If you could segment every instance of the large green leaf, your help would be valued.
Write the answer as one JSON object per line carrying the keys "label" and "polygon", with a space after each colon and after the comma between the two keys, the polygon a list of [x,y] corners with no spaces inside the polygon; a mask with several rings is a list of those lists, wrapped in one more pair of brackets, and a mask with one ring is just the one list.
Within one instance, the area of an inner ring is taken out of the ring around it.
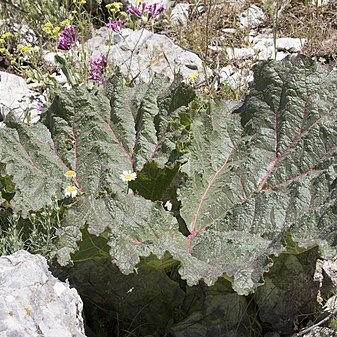
{"label": "large green leaf", "polygon": [[[120,193],[113,196],[102,197],[97,199],[92,196],[82,197],[68,212],[65,218],[64,224],[64,228],[59,229],[58,234],[61,237],[58,244],[59,248],[57,253],[58,261],[62,264],[67,264],[71,259],[69,255],[77,250],[76,242],[83,238],[79,229],[87,225],[89,233],[93,235],[99,235],[108,229],[109,233],[108,242],[112,259],[124,273],[128,274],[134,270],[134,268],[140,260],[140,256],[148,256],[152,253],[159,257],[163,256],[165,252],[170,250],[171,242],[179,242],[183,244],[184,238],[178,229],[178,225],[176,220],[169,212],[165,211],[161,204],[156,204],[141,197]],[[86,256],[87,260],[93,256]]]}
{"label": "large green leaf", "polygon": [[[82,193],[81,197],[66,214],[63,228],[57,232],[60,237],[58,255],[59,263],[64,264],[70,260],[70,254],[77,250],[76,241],[82,238],[81,230],[87,226],[90,234],[98,235],[109,230],[108,242],[113,261],[126,273],[131,272],[141,256],[148,256],[151,252],[161,256],[168,250],[172,242],[183,241],[184,237],[179,231],[177,220],[158,203],[157,204],[128,192],[128,185],[119,178],[123,170],[139,171],[139,182],[133,185],[140,194],[151,200],[163,200],[175,195],[179,165],[176,161],[180,155],[177,146],[186,132],[186,125],[177,122],[177,118],[188,109],[188,104],[195,96],[185,85],[170,82],[164,79],[157,79],[150,85],[145,85],[135,88],[126,87],[117,76],[106,87],[105,94],[99,93],[95,95],[79,88],[68,92],[61,93],[50,109],[45,121],[51,131],[57,148],[62,157],[77,173],[76,182]],[[156,174],[161,184],[156,186],[144,182],[152,178],[151,174]]]}
{"label": "large green leaf", "polygon": [[144,164],[154,160],[163,167],[167,163],[171,163],[179,158],[177,146],[186,132],[186,127],[180,123],[176,123],[177,116],[186,110],[188,105],[194,97],[194,93],[183,84],[171,83],[167,80],[162,78],[155,79],[150,85],[144,85],[133,88],[125,86],[120,78],[116,77],[109,82],[105,91],[105,96],[101,93],[93,94],[84,89],[78,88],[71,91],[62,92],[54,102],[45,118],[45,122],[51,131],[57,149],[63,159],[77,172],[78,178],[77,182],[82,191],[89,193],[97,193],[105,188],[104,184],[114,191],[125,191],[125,185],[120,176],[123,170],[141,170]]}
{"label": "large green leaf", "polygon": [[185,220],[190,233],[186,243],[186,253],[180,256],[181,252],[172,255],[183,262],[182,275],[192,285],[202,278],[209,284],[213,284],[217,277],[225,273],[234,277],[234,289],[242,294],[246,294],[262,282],[262,275],[271,265],[267,256],[280,254],[284,248],[282,241],[284,232],[290,228],[294,240],[302,247],[308,248],[319,244],[323,254],[333,254],[337,236],[336,176],[337,128],[337,79],[336,72],[304,58],[293,58],[280,63],[273,61],[261,64],[255,68],[255,81],[250,93],[241,108],[232,113],[233,109],[224,103],[211,106],[207,113],[201,115],[193,122],[192,129],[194,137],[187,155],[188,163],[183,166],[189,177],[179,191],[179,197],[182,203],[181,214]]}
{"label": "large green leaf", "polygon": [[30,127],[22,123],[8,120],[6,122],[6,127],[0,128],[0,162],[3,166],[0,173],[2,177],[11,176],[15,187],[15,192],[14,196],[10,201],[10,205],[14,212],[21,212],[23,217],[26,217],[30,211],[35,211],[40,209],[47,204],[51,204],[54,196],[61,198],[63,194],[63,190],[66,184],[64,173],[68,168],[59,157],[56,151],[48,130],[43,124],[37,124]]}

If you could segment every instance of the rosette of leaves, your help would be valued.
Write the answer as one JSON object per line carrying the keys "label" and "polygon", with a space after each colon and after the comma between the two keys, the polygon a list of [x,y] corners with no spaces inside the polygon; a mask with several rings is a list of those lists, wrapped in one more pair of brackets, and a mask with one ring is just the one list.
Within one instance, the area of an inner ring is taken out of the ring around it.
{"label": "rosette of leaves", "polygon": [[[105,241],[110,246],[109,250],[113,260],[124,273],[132,272],[140,257],[154,253],[159,256],[163,255],[173,241],[184,240],[184,236],[179,232],[177,220],[163,208],[162,203],[155,201],[168,199],[175,196],[178,180],[180,162],[183,152],[184,143],[189,136],[189,123],[187,119],[189,104],[196,96],[191,88],[177,80],[172,83],[167,79],[157,78],[149,85],[130,87],[123,84],[123,79],[117,76],[111,79],[103,93],[94,94],[80,88],[61,93],[49,110],[45,120],[62,160],[77,173],[76,183],[82,194],[68,211],[64,219],[64,227],[58,231],[60,238],[57,255],[59,263],[64,264],[71,260],[70,254],[77,250],[77,241],[82,240],[80,250],[73,260],[83,260],[94,257],[102,257],[106,252]],[[128,186],[120,177],[123,170],[138,171],[138,180],[130,185],[138,194],[132,193]],[[86,227],[91,236],[84,231]],[[142,195],[151,199],[147,201]]]}
{"label": "rosette of leaves", "polygon": [[[250,92],[241,107],[229,102],[211,103],[193,112],[193,95],[186,86],[159,79],[149,85],[130,88],[117,79],[107,87],[105,95],[91,93],[79,88],[60,94],[48,112],[45,122],[50,132],[53,143],[48,153],[55,167],[50,173],[48,161],[44,165],[54,189],[61,189],[56,176],[65,167],[74,169],[77,173],[77,183],[81,193],[74,204],[66,213],[60,236],[58,259],[60,263],[67,263],[83,235],[81,260],[107,254],[102,244],[107,241],[112,259],[124,273],[132,272],[140,257],[153,253],[160,257],[167,251],[180,263],[179,273],[191,286],[202,279],[211,286],[221,275],[228,275],[233,283],[233,288],[240,294],[247,294],[263,282],[263,274],[272,266],[272,257],[297,245],[299,252],[319,245],[321,256],[329,257],[335,254],[337,221],[336,189],[337,113],[336,107],[337,79],[335,71],[305,58],[288,58],[284,62],[268,61],[255,67],[255,78]],[[0,151],[0,162],[4,164],[16,187],[24,185],[25,175],[12,164],[22,145],[19,136],[18,141],[11,144],[13,157]],[[179,218],[186,223],[189,235],[185,236],[179,231],[177,219],[156,200],[166,201],[177,196],[181,205]],[[136,170],[140,178],[132,194],[119,176],[124,169]],[[29,176],[36,177],[38,172],[29,167]],[[8,125],[15,136],[19,127]],[[1,148],[7,144],[1,136]],[[14,194],[15,206],[21,208]],[[49,135],[48,131],[40,125],[41,130]],[[47,144],[51,139],[41,138]]]}

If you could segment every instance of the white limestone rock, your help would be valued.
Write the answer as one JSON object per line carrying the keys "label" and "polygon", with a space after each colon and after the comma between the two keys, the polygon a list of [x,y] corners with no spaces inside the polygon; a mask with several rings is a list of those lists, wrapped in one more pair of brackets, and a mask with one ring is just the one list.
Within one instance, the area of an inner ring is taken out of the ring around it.
{"label": "white limestone rock", "polygon": [[[179,73],[187,80],[192,73],[198,72],[199,76],[195,84],[203,82],[205,78],[204,73],[205,69],[201,59],[195,54],[182,48],[174,43],[171,39],[163,35],[153,33],[147,30],[140,30],[122,29],[122,34],[112,33],[111,41],[109,35],[111,32],[107,27],[102,27],[96,32],[96,36],[88,40],[85,47],[89,58],[94,58],[100,55],[106,55],[109,49],[108,61],[113,66],[119,67],[121,73],[125,75],[136,83],[141,82],[149,83],[156,73],[164,75],[172,79],[174,75]],[[209,77],[212,73],[210,69],[206,68]]]}
{"label": "white limestone rock", "polygon": [[223,48],[217,44],[218,45],[208,45],[208,49],[213,51],[214,52],[218,53],[223,51]]}
{"label": "white limestone rock", "polygon": [[317,6],[318,7],[324,6],[328,4],[329,2],[329,0],[312,0],[311,2],[312,4]]}
{"label": "white limestone rock", "polygon": [[302,336],[305,337],[331,337],[335,335],[335,331],[326,327],[315,327],[307,333]]}
{"label": "white limestone rock", "polygon": [[189,12],[190,4],[179,4],[175,5],[171,12],[170,19],[171,23],[175,25],[179,25],[186,26],[188,22],[189,16]]}
{"label": "white limestone rock", "polygon": [[255,50],[252,48],[233,48],[227,47],[226,49],[227,57],[229,60],[236,59],[247,59],[252,58],[255,54]]}
{"label": "white limestone rock", "polygon": [[70,289],[68,284],[63,283],[51,275],[45,258],[39,255],[34,255],[22,250],[11,255],[0,257],[0,337],[7,337],[85,337],[83,319],[81,315],[83,306],[82,301],[75,289]]}
{"label": "white limestone rock", "polygon": [[221,32],[225,34],[234,34],[236,33],[236,29],[234,28],[224,28],[219,30],[221,31]]}
{"label": "white limestone rock", "polygon": [[0,114],[3,119],[11,110],[16,117],[25,122],[34,123],[40,119],[40,114],[41,112],[39,108],[45,101],[44,96],[39,93],[30,90],[24,79],[16,75],[4,72],[0,72]]}
{"label": "white limestone rock", "polygon": [[277,52],[276,54],[276,58],[274,58],[278,61],[280,61],[287,57],[289,55],[291,55],[289,53],[280,51],[281,52]]}
{"label": "white limestone rock", "polygon": [[250,41],[252,45],[253,50],[256,52],[258,60],[266,60],[274,57],[276,52],[276,60],[281,60],[282,59],[291,53],[299,53],[306,42],[306,39],[294,38],[289,38],[285,37],[276,39],[276,49],[275,51],[274,38],[270,35],[258,35],[250,37]]}
{"label": "white limestone rock", "polygon": [[249,28],[253,29],[257,28],[263,24],[267,17],[263,10],[259,7],[255,5],[251,5],[247,10],[241,13],[239,18],[241,27],[245,28]]}
{"label": "white limestone rock", "polygon": [[243,90],[247,88],[249,84],[253,79],[253,73],[251,70],[247,69],[239,69],[233,66],[229,65],[228,66],[221,68],[218,75],[219,77],[219,83],[227,85],[232,91]]}
{"label": "white limestone rock", "polygon": [[277,38],[276,42],[277,50],[282,51],[296,52],[300,52],[303,46],[306,42],[306,39],[296,38],[289,38],[286,37],[282,38]]}

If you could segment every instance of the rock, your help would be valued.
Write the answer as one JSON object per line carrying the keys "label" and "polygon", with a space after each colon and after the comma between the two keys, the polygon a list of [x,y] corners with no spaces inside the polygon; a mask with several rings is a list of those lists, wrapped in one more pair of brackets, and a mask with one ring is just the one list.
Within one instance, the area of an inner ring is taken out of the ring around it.
{"label": "rock", "polygon": [[311,2],[312,4],[318,6],[316,7],[320,7],[328,4],[329,2],[329,0],[312,0]]}
{"label": "rock", "polygon": [[335,331],[331,329],[324,327],[315,327],[307,333],[302,336],[305,337],[331,337],[335,335]]}
{"label": "rock", "polygon": [[277,38],[276,42],[277,50],[282,51],[296,52],[300,52],[303,46],[306,42],[306,39],[296,38]]}
{"label": "rock", "polygon": [[274,44],[273,39],[269,38],[262,37],[259,39],[255,38],[253,42],[253,48],[254,50],[257,54],[257,59],[260,60],[265,60],[269,59],[273,57],[275,51],[274,48]]}
{"label": "rock", "polygon": [[16,23],[12,24],[7,23],[10,21],[0,19],[0,27],[2,32],[7,31],[11,32],[11,33],[16,35],[16,43],[19,44],[36,43],[37,39],[35,32],[25,24],[20,24]]}
{"label": "rock", "polygon": [[252,58],[255,54],[255,50],[252,48],[233,48],[227,47],[229,48],[226,48],[227,57],[229,60],[236,59],[247,59]]}
{"label": "rock", "polygon": [[[197,72],[199,76],[195,83],[196,84],[203,82],[205,78],[202,60],[195,54],[180,47],[167,37],[163,35],[156,34],[146,30],[140,30],[122,29],[122,33],[118,34],[113,32],[105,27],[98,29],[96,36],[88,40],[85,47],[89,58],[93,58],[102,55],[107,55],[109,49],[108,61],[111,65],[119,68],[122,73],[135,82],[150,82],[156,72],[172,79],[175,74],[179,73],[186,79],[192,74]],[[206,68],[209,77],[212,73],[210,69]]]}
{"label": "rock", "polygon": [[233,34],[237,31],[236,30],[235,28],[224,28],[219,30],[221,31],[221,32],[225,34]]}
{"label": "rock", "polygon": [[277,61],[281,61],[282,60],[289,55],[291,54],[284,52],[277,52],[276,54],[276,58],[275,58]]}
{"label": "rock", "polygon": [[218,45],[208,45],[208,49],[213,51],[217,53],[222,51],[224,49]]}
{"label": "rock", "polygon": [[232,75],[235,71],[233,66],[229,65],[228,66],[221,68],[219,73],[222,78],[226,79]]}
{"label": "rock", "polygon": [[331,289],[332,291],[336,291],[337,289],[337,260],[325,260],[323,263],[324,278],[331,284]]}
{"label": "rock", "polygon": [[40,108],[45,101],[44,96],[40,94],[30,90],[24,79],[16,75],[4,72],[0,72],[0,113],[3,118],[11,111],[13,112],[16,117],[25,122],[30,123],[34,123],[39,120],[41,111]]}
{"label": "rock", "polygon": [[50,51],[43,51],[43,57],[44,61],[53,65],[57,65],[57,62],[55,60],[55,56],[58,55],[63,56],[59,54],[61,53],[58,53]]}
{"label": "rock", "polygon": [[83,305],[80,297],[75,289],[70,289],[68,284],[61,282],[50,274],[45,258],[39,255],[34,255],[22,250],[11,255],[0,257],[0,335],[3,337],[76,337],[85,337],[83,321],[81,314]]}
{"label": "rock", "polygon": [[324,260],[318,259],[316,262],[316,267],[313,279],[319,284],[320,293],[320,297],[327,297],[331,295],[331,293],[336,293],[337,287],[337,257],[333,260]]}
{"label": "rock", "polygon": [[[266,35],[262,34],[264,35],[249,36],[249,42],[253,45],[253,49],[257,54],[257,60],[266,60],[274,57],[275,53],[274,38],[270,35]],[[276,38],[276,59],[281,60],[291,53],[295,53],[300,52],[303,46],[306,42],[306,39],[294,38],[289,38],[283,37],[285,38]]]}
{"label": "rock", "polygon": [[245,28],[249,28],[253,29],[257,28],[263,24],[267,17],[266,16],[262,9],[255,5],[251,5],[247,10],[242,13],[241,13],[239,18],[241,27]]}
{"label": "rock", "polygon": [[170,20],[172,24],[177,25],[181,25],[186,26],[188,22],[189,16],[189,12],[190,4],[177,4],[173,9],[170,16]]}
{"label": "rock", "polygon": [[251,70],[245,69],[237,69],[237,68],[230,65],[220,69],[218,76],[219,76],[219,83],[222,84],[226,84],[232,91],[241,90],[247,88],[249,83],[253,80],[253,73]]}

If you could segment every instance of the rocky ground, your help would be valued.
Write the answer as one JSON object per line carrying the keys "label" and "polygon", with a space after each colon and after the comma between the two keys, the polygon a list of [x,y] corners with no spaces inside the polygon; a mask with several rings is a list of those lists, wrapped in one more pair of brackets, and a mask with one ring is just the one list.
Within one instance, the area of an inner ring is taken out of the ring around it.
{"label": "rocky ground", "polygon": [[[28,110],[32,115],[31,120],[35,121],[39,112],[38,107],[46,101],[48,97],[39,95],[52,81],[68,86],[69,79],[54,58],[58,54],[67,58],[71,57],[75,67],[80,61],[78,55],[85,50],[87,60],[104,54],[108,55],[108,63],[112,69],[117,67],[133,82],[150,80],[154,73],[158,73],[172,77],[178,72],[193,85],[212,97],[239,99],[246,93],[249,85],[253,78],[251,67],[257,62],[272,59],[281,60],[291,54],[303,53],[323,63],[335,64],[336,40],[336,4],[332,1],[267,1],[174,1],[164,0],[160,2],[166,9],[164,13],[144,29],[124,29],[110,36],[111,30],[100,23],[91,26],[86,38],[71,51],[56,50],[43,39],[35,27],[29,27],[23,13],[21,22],[13,22],[12,15],[16,8],[6,2],[2,2],[3,16],[0,27],[1,33],[16,32],[15,39],[0,39],[2,54],[0,58],[0,67],[3,71],[20,75],[24,80],[2,73],[0,84],[1,97],[0,102],[2,116],[11,108],[16,110],[16,114],[25,118]],[[33,47],[34,53],[24,54],[24,48],[27,44]],[[48,82],[45,75],[37,74],[36,67],[48,73]],[[36,60],[36,64],[31,60],[32,56]],[[156,2],[148,0],[149,4]],[[12,60],[8,53],[12,53]],[[7,96],[6,91],[12,93]]]}

